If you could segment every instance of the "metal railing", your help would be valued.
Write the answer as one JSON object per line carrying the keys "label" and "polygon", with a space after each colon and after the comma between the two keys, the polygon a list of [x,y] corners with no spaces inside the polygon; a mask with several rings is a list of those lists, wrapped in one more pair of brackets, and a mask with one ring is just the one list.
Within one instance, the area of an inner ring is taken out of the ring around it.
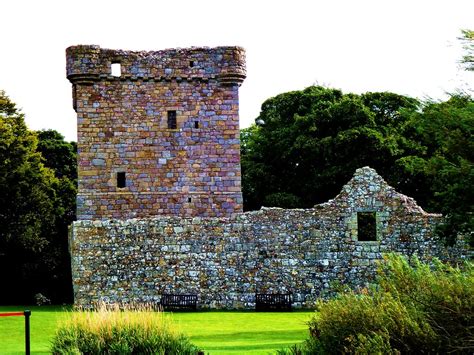
{"label": "metal railing", "polygon": [[30,355],[30,320],[31,312],[30,310],[26,310],[23,312],[14,312],[0,313],[0,317],[19,316],[24,316],[25,318],[25,353],[26,355]]}

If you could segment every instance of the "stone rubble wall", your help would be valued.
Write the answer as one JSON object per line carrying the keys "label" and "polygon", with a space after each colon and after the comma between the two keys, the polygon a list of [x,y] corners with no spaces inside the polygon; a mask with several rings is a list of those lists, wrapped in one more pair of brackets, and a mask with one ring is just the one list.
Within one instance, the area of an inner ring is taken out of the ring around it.
{"label": "stone rubble wall", "polygon": [[[72,228],[70,246],[71,250],[75,303],[85,305],[101,300],[109,302],[158,302],[163,293],[198,294],[201,308],[254,308],[255,293],[293,293],[294,307],[310,307],[318,296],[333,292],[335,281],[353,286],[363,286],[373,278],[377,261],[382,258],[382,253],[393,252],[408,255],[418,254],[422,259],[445,255],[446,250],[433,233],[436,225],[442,221],[442,215],[426,213],[411,199],[395,191],[372,169],[365,167],[357,170],[353,178],[336,198],[311,209],[294,209],[264,208],[259,211],[237,214],[231,217],[185,218],[166,216],[144,219],[75,222]],[[357,241],[357,212],[376,211],[377,241]]]}
{"label": "stone rubble wall", "polygon": [[[76,46],[67,48],[67,75],[73,86],[73,102],[77,113],[78,131],[78,179],[77,216],[78,220],[146,218],[161,215],[198,216],[228,216],[242,211],[238,98],[238,88],[245,77],[245,51],[239,47],[194,48],[147,52],[139,52],[105,49],[95,46]],[[168,127],[168,111],[176,111],[177,129]],[[111,63],[121,63],[121,75],[116,77],[111,74]],[[126,187],[117,187],[117,177],[118,172],[126,174]]]}

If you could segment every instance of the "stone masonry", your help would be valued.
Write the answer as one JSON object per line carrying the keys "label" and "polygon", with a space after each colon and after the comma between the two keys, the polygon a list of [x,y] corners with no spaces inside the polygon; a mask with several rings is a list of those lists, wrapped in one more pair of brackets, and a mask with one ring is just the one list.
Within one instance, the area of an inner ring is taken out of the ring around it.
{"label": "stone masonry", "polygon": [[238,88],[246,76],[244,49],[237,47],[173,49],[153,52],[139,52],[105,49],[92,45],[80,45],[67,48],[67,76],[73,85],[73,105],[77,113],[78,125],[78,179],[77,216],[79,220],[140,218],[161,215],[202,216],[228,216],[242,211],[238,101]]}
{"label": "stone masonry", "polygon": [[335,199],[308,209],[263,208],[259,211],[242,213],[238,103],[238,88],[245,78],[245,53],[241,47],[194,48],[146,52],[135,52],[80,45],[67,48],[67,76],[73,85],[73,103],[78,119],[78,172],[77,221],[71,226],[70,243],[75,304],[87,306],[96,301],[117,302],[158,302],[163,294],[197,294],[201,308],[254,308],[256,293],[292,293],[295,307],[309,307],[319,296],[332,293],[335,281],[355,287],[364,285],[373,278],[377,262],[386,251],[407,255],[418,254],[423,260],[435,256],[444,257],[447,252],[434,234],[434,227],[443,220],[441,215],[425,213],[412,199],[395,191],[372,168],[360,168]]}
{"label": "stone masonry", "polygon": [[[364,285],[373,278],[377,261],[381,260],[382,253],[393,252],[408,255],[418,254],[423,260],[434,256],[445,257],[447,252],[433,232],[435,227],[442,219],[442,215],[426,213],[410,198],[395,191],[371,168],[366,167],[357,170],[354,176],[334,199],[310,209],[294,209],[264,208],[259,211],[237,214],[227,217],[197,217],[159,216],[147,219],[78,221],[73,224],[70,238],[75,304],[88,305],[95,301],[118,302],[157,302],[164,293],[198,294],[200,308],[254,308],[255,293],[293,293],[294,307],[311,306],[316,298],[333,291],[334,281],[356,287]],[[358,215],[370,212],[375,217],[373,240],[361,241]]]}

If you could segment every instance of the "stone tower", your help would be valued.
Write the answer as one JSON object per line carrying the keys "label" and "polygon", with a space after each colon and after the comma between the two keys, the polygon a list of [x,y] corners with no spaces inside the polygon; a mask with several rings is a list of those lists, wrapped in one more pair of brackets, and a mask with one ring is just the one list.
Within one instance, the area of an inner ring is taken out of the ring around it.
{"label": "stone tower", "polygon": [[152,217],[158,215],[203,216],[228,216],[242,211],[238,102],[238,88],[246,76],[244,48],[238,47],[195,48],[140,52],[104,49],[93,45],[80,45],[67,48],[67,77],[73,85],[73,106],[77,113],[78,131],[78,177],[77,218],[81,220],[94,219],[122,219]]}

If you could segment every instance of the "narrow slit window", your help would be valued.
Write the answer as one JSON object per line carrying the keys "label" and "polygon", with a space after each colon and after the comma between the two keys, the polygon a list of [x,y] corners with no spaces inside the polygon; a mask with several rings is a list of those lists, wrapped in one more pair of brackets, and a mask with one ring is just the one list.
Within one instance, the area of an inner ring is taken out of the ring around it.
{"label": "narrow slit window", "polygon": [[126,173],[124,172],[117,172],[116,178],[117,180],[117,186],[118,188],[122,188],[126,187]]}
{"label": "narrow slit window", "polygon": [[187,200],[189,204],[190,203],[192,202],[192,198],[190,197],[189,196]]}
{"label": "narrow slit window", "polygon": [[111,75],[115,77],[120,77],[121,75],[121,64],[117,62],[111,64]]}
{"label": "narrow slit window", "polygon": [[76,112],[77,110],[77,89],[76,84],[73,84],[72,87],[73,103],[73,108]]}
{"label": "narrow slit window", "polygon": [[189,67],[191,67],[191,68],[195,66],[195,62],[194,61],[190,61],[189,63]]}
{"label": "narrow slit window", "polygon": [[199,121],[194,121],[194,128],[198,129],[199,127]]}
{"label": "narrow slit window", "polygon": [[177,128],[176,111],[168,111],[167,113],[168,125],[168,129],[175,129]]}
{"label": "narrow slit window", "polygon": [[376,212],[357,212],[358,234],[358,241],[377,241],[376,228]]}

